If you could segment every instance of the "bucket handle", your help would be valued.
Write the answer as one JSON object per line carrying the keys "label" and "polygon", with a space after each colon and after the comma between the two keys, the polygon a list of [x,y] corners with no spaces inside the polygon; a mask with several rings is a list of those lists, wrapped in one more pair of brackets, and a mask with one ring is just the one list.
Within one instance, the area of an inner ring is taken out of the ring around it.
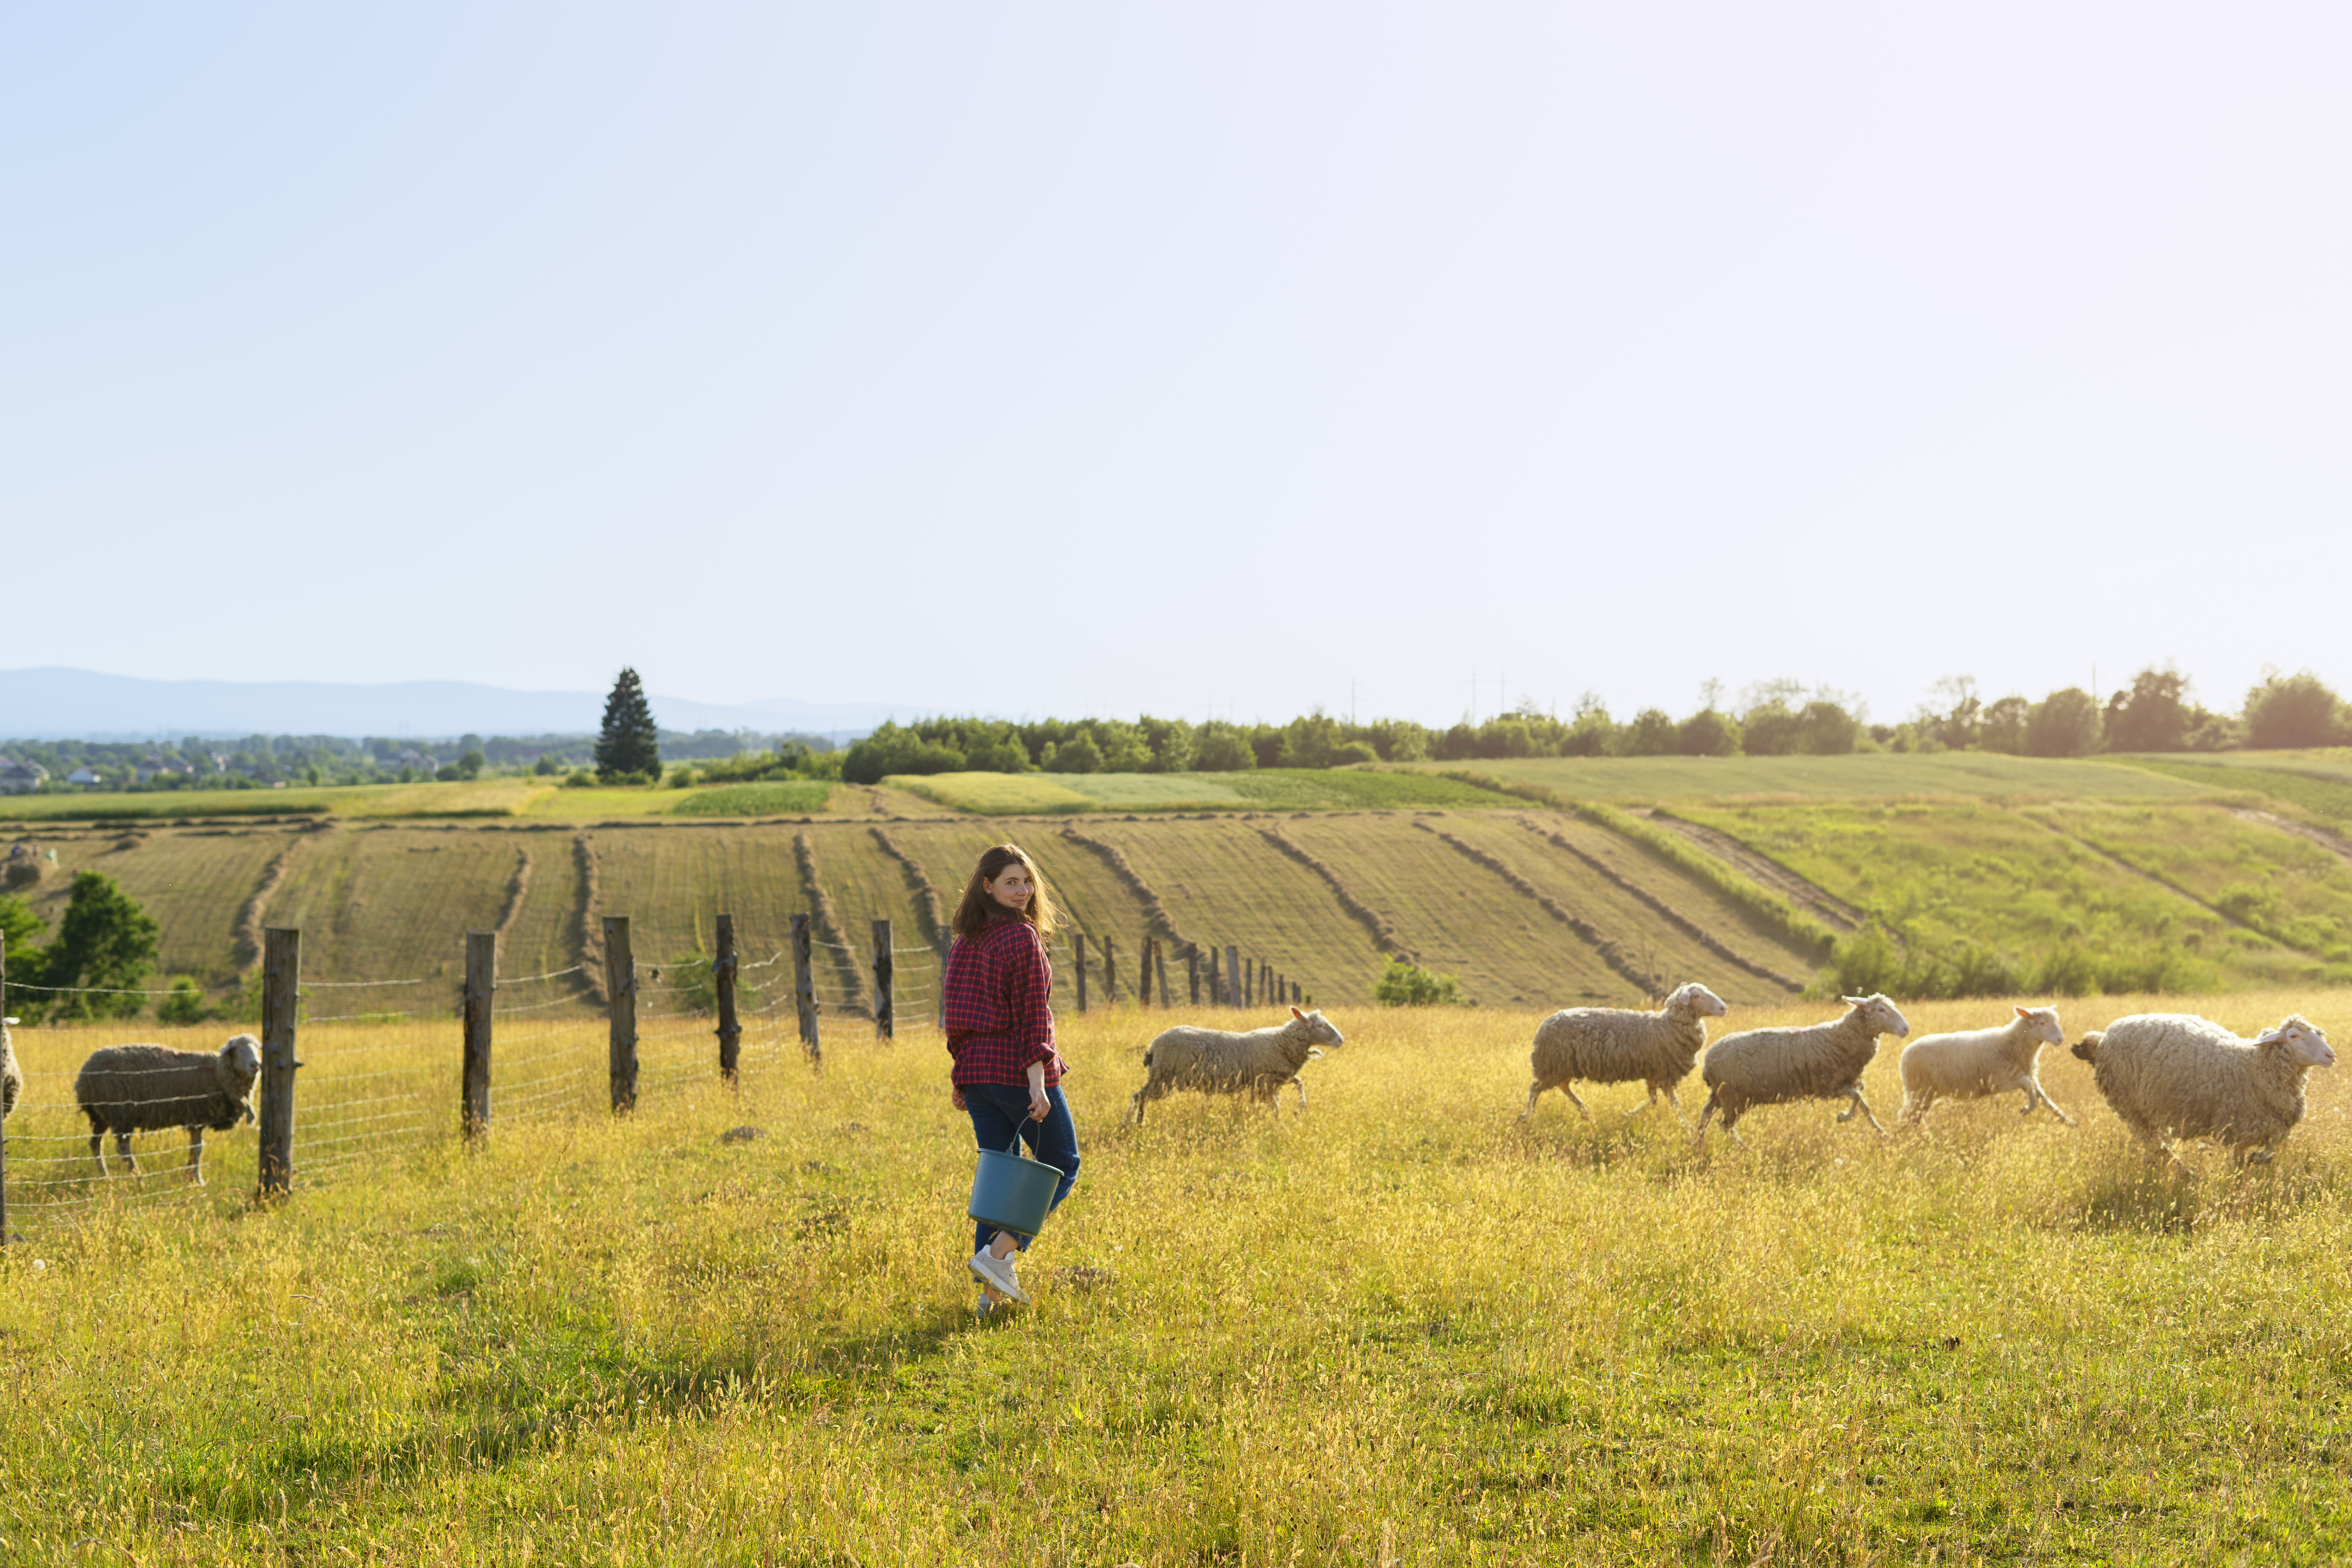
{"label": "bucket handle", "polygon": [[1021,1143],[1022,1123],[1020,1120],[1014,1120],[1012,1138],[1003,1152],[1008,1155],[1019,1157],[1021,1152]]}

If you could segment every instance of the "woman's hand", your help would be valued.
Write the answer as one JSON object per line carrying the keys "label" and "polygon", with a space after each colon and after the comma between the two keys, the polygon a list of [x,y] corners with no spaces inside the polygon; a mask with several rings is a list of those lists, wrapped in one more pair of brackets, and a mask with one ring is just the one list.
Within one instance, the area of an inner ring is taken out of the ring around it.
{"label": "woman's hand", "polygon": [[1030,1103],[1029,1116],[1032,1121],[1042,1121],[1050,1114],[1051,1107],[1046,1096],[1045,1083],[1045,1065],[1042,1061],[1030,1064],[1025,1070]]}

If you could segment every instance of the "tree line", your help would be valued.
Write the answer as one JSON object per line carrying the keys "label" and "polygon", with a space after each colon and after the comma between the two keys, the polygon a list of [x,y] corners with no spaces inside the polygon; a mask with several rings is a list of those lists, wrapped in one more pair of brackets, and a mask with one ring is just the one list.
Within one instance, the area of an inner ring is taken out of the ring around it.
{"label": "tree line", "polygon": [[[1971,749],[2061,758],[2106,752],[2174,752],[2352,744],[2352,710],[2314,674],[2266,672],[2235,715],[2211,711],[2195,701],[2189,680],[2173,668],[2147,668],[2103,701],[2078,687],[2063,688],[2034,701],[2016,693],[1986,702],[1970,676],[1942,679],[1906,721],[1872,724],[1851,695],[1788,680],[1757,683],[1728,705],[1712,682],[1696,710],[1681,718],[1651,707],[1621,722],[1590,692],[1565,719],[1528,703],[1475,724],[1465,720],[1444,730],[1394,718],[1358,724],[1318,710],[1281,723],[1160,719],[1012,721],[965,716],[886,723],[835,758],[844,781],[870,784],[887,775],[959,772],[1164,773],[1331,767],[1360,763],[1590,756],[1844,754],[1859,751],[1927,752]],[[802,759],[802,771],[834,770]]]}

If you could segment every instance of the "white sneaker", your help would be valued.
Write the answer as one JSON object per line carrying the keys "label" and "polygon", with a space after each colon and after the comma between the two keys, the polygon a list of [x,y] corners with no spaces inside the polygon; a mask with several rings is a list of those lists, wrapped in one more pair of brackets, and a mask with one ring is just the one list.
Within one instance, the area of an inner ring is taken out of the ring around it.
{"label": "white sneaker", "polygon": [[1000,1295],[1016,1302],[1026,1303],[1029,1299],[1018,1283],[1012,1257],[999,1258],[984,1247],[975,1253],[970,1262],[971,1272]]}

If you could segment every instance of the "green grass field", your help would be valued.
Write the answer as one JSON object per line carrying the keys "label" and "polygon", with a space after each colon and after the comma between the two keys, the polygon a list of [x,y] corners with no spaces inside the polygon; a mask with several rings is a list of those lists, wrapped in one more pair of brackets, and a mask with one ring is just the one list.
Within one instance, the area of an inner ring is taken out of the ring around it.
{"label": "green grass field", "polygon": [[1492,790],[1434,775],[1363,769],[1268,769],[1240,773],[1151,774],[1013,774],[977,773],[893,776],[886,783],[950,808],[985,815],[1055,814],[1083,812],[1451,808],[1516,805],[1514,798]]}
{"label": "green grass field", "polygon": [[[28,1161],[79,1153],[46,1109],[96,1033],[20,1032],[35,1107],[8,1124],[16,1243],[0,1255],[0,1553],[11,1562],[593,1563],[2317,1563],[2352,1552],[2343,1390],[2352,1343],[2339,1286],[2352,1266],[2352,1137],[2342,1071],[2314,1074],[2311,1111],[2273,1165],[2241,1170],[2207,1150],[2168,1176],[2133,1150],[2072,1058],[2045,1050],[2043,1080],[2080,1129],[1994,1101],[1938,1107],[1927,1128],[1883,1140],[1816,1103],[1757,1112],[1741,1148],[1689,1139],[1627,1087],[1594,1089],[1590,1121],[1555,1096],[1520,1122],[1532,1012],[1336,1013],[1349,1042],[1311,1065],[1306,1116],[1179,1096],[1134,1130],[1118,1120],[1157,1016],[1097,1011],[1064,1031],[1086,1173],[1022,1270],[1038,1303],[1004,1320],[977,1321],[961,1264],[971,1152],[932,1036],[882,1046],[831,1023],[823,1077],[758,1027],[740,1094],[714,1083],[707,1021],[655,1021],[640,1110],[621,1122],[601,1113],[602,1030],[502,1019],[493,1132],[477,1153],[455,1142],[456,1025],[306,1028],[293,1199],[252,1207],[253,1131],[213,1135],[213,1185],[191,1196],[172,1173],[176,1136],[142,1138],[152,1174],[103,1184],[65,1173],[41,1213],[21,1207]],[[2347,994],[2295,991],[2200,1004],[2242,1032],[2294,1007],[2346,1039]],[[1990,1021],[2003,1002],[1913,1006],[1917,1031]],[[1865,1079],[1882,1117],[1896,1104],[1891,1049]],[[2067,1005],[2070,1033],[2145,1004]],[[1736,1012],[1734,1026],[1820,1017],[1800,1005]]]}
{"label": "green grass field", "polygon": [[[1948,966],[1999,960],[2014,971],[2021,987],[2066,994],[2086,990],[2200,989],[2285,984],[2339,984],[2352,975],[2323,955],[2289,948],[2060,828],[2093,823],[2111,844],[2130,814],[2088,805],[2049,818],[1989,802],[1677,805],[1675,815],[1722,830],[1879,921],[1924,953]],[[2220,807],[2200,807],[2144,816],[2134,844],[2151,845],[2178,818],[2260,847],[2273,868],[2307,862],[2306,846],[2274,828],[2238,835]]]}

